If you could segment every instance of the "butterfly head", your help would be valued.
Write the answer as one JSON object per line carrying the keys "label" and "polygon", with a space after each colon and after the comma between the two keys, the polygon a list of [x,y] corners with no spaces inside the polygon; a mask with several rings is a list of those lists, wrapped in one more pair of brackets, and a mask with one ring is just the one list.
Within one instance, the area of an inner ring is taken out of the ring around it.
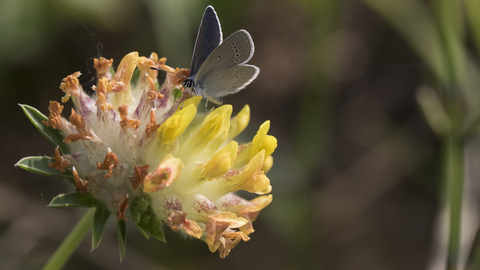
{"label": "butterfly head", "polygon": [[194,80],[190,78],[188,78],[183,82],[183,86],[186,88],[192,88],[194,85]]}

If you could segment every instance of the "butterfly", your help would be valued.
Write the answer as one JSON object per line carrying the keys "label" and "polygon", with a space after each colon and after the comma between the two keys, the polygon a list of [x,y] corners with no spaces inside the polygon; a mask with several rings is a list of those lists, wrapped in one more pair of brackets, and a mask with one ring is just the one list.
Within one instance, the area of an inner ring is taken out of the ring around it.
{"label": "butterfly", "polygon": [[249,33],[245,30],[239,30],[228,37],[222,42],[222,33],[220,23],[216,13],[213,7],[209,5],[204,12],[198,32],[191,62],[190,75],[183,83],[185,89],[203,97],[217,104],[221,104],[224,96],[236,93],[252,82],[258,75],[260,71],[258,67],[246,64],[251,58],[254,52],[254,43]]}

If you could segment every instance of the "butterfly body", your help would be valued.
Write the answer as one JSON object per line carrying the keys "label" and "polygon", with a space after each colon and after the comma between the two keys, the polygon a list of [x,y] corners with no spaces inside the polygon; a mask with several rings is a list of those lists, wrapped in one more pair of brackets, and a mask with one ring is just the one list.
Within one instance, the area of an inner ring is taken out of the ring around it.
{"label": "butterfly body", "polygon": [[205,11],[198,32],[191,63],[190,76],[183,82],[183,86],[188,90],[192,91],[196,95],[200,95],[217,104],[221,104],[221,98],[227,95],[236,93],[245,87],[255,79],[259,72],[259,68],[255,66],[246,64],[251,58],[254,52],[254,46],[253,41],[249,33],[245,30],[239,30],[228,37],[222,42],[222,33],[220,24],[217,16],[212,6],[208,6]]}

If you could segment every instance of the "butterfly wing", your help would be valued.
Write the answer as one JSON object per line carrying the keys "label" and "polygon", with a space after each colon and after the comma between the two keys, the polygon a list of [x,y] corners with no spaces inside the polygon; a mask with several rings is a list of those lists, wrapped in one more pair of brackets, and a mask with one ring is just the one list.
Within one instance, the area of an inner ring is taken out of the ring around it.
{"label": "butterfly wing", "polygon": [[241,64],[236,66],[225,69],[220,70],[212,73],[204,80],[197,91],[201,95],[208,98],[220,98],[224,96],[236,93],[245,87],[253,81],[257,76],[259,72],[259,68],[255,66],[251,65]]}
{"label": "butterfly wing", "polygon": [[202,65],[207,58],[218,46],[222,41],[222,33],[220,24],[216,13],[213,7],[209,5],[205,10],[198,32],[193,53],[191,65],[190,76],[192,78],[194,78]]}
{"label": "butterfly wing", "polygon": [[248,32],[244,30],[239,30],[230,36],[213,51],[203,63],[198,72],[195,78],[195,88],[196,92],[205,97],[217,98],[238,92],[256,78],[259,72],[259,68],[255,66],[244,64],[253,57],[254,49],[253,40]]}

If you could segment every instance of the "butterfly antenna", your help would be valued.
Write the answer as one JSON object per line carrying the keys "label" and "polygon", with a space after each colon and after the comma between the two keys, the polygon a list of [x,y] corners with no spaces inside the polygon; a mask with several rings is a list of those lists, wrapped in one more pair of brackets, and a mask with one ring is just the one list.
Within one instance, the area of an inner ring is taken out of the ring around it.
{"label": "butterfly antenna", "polygon": [[187,79],[189,78],[185,76],[185,75],[174,72],[159,68],[152,67],[149,69],[160,71],[164,71],[168,73],[170,73],[183,77],[186,79]]}

